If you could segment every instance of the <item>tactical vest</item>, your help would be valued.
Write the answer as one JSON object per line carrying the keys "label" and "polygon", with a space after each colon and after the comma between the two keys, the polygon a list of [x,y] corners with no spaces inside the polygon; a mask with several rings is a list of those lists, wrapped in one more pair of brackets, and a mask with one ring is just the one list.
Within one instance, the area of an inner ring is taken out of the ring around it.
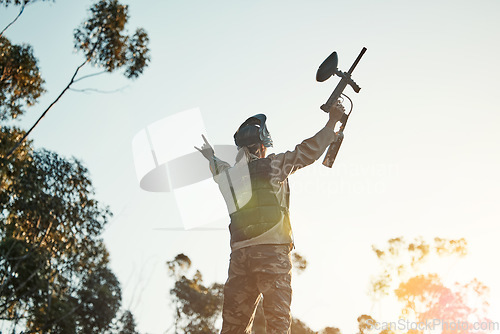
{"label": "tactical vest", "polygon": [[[288,229],[289,225],[288,216],[289,194],[288,180],[284,180],[282,184],[272,184],[272,171],[271,160],[268,158],[263,158],[248,162],[249,181],[247,173],[246,180],[235,180],[241,182],[251,182],[251,187],[242,188],[234,187],[230,185],[233,198],[236,204],[236,211],[230,214],[231,222],[229,227],[231,235],[232,242],[236,242],[250,239],[258,236],[269,230],[280,222],[285,217]],[[279,188],[284,192],[284,206],[280,206],[280,202],[277,192]],[[245,198],[249,199],[243,206],[238,207],[237,202],[237,198]]]}

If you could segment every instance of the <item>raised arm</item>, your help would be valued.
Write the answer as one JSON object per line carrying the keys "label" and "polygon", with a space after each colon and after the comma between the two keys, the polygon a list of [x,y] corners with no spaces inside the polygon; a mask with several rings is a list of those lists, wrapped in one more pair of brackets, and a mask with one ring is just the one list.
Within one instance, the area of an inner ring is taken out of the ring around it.
{"label": "raised arm", "polygon": [[222,160],[215,157],[214,151],[212,147],[207,140],[203,134],[201,136],[203,137],[204,143],[201,148],[201,149],[195,146],[193,147],[196,149],[209,161],[209,167],[214,177],[218,174],[223,172],[230,167],[230,164]]}
{"label": "raised arm", "polygon": [[319,158],[330,144],[335,141],[338,135],[334,130],[336,124],[340,119],[344,112],[344,107],[338,102],[336,107],[329,114],[329,119],[325,126],[317,134],[297,145],[293,151],[289,151],[282,153],[276,155],[272,154],[268,156],[272,161],[272,166],[275,177],[282,181],[299,169],[311,164]]}

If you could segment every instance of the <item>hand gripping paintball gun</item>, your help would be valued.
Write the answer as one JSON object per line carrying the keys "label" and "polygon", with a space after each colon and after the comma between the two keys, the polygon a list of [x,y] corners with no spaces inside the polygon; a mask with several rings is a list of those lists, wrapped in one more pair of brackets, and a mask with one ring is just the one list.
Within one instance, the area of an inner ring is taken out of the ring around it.
{"label": "hand gripping paintball gun", "polygon": [[[333,52],[320,66],[316,75],[316,81],[321,82],[325,81],[332,76],[337,75],[342,78],[325,104],[323,104],[320,108],[327,113],[331,111],[342,94],[347,85],[350,85],[357,94],[361,88],[352,80],[351,75],[353,71],[366,51],[367,49],[364,47],[352,65],[348,72],[342,72],[337,68],[338,62],[338,57],[336,52]],[[339,150],[343,139],[343,131],[352,110],[352,107],[351,110],[348,114],[344,114],[340,120],[341,124],[339,131],[340,135],[337,140],[330,145],[327,151],[327,153],[323,161],[323,165],[331,168]]]}

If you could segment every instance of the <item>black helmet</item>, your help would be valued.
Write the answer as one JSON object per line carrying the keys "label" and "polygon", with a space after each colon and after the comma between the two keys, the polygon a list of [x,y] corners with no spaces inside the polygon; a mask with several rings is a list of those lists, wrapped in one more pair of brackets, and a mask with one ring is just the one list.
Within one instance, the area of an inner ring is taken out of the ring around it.
{"label": "black helmet", "polygon": [[247,146],[258,143],[262,143],[266,147],[272,147],[272,140],[265,123],[267,118],[264,114],[257,114],[247,119],[239,128],[234,135],[235,144],[240,148],[244,146]]}

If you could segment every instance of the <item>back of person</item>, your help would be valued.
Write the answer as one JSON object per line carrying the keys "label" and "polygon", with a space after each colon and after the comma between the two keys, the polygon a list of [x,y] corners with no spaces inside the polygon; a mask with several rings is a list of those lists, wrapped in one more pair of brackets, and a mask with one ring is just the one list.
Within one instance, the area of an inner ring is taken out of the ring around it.
{"label": "back of person", "polygon": [[209,160],[210,169],[226,202],[230,217],[231,253],[227,280],[224,287],[223,321],[222,334],[234,334],[251,333],[256,307],[262,297],[266,324],[266,333],[271,334],[281,334],[290,333],[291,320],[290,309],[292,291],[291,286],[291,251],[294,246],[289,214],[289,194],[288,177],[296,171],[316,161],[331,143],[337,139],[337,135],[334,131],[335,124],[342,116],[344,110],[340,102],[330,115],[328,123],[314,136],[305,140],[292,151],[266,156],[266,149],[272,146],[272,141],[266,126],[266,115],[260,114],[250,117],[240,126],[234,137],[238,150],[236,162],[233,166],[215,157],[213,150],[207,140],[199,151]]}
{"label": "back of person", "polygon": [[271,159],[267,158],[260,158],[249,162],[246,166],[233,167],[228,171],[231,176],[231,169],[247,167],[248,173],[238,172],[236,174],[241,176],[238,183],[242,185],[239,189],[233,186],[232,192],[234,192],[236,201],[242,198],[243,206],[238,205],[235,212],[230,213],[231,222],[229,226],[231,237],[231,243],[235,243],[255,238],[270,230],[284,219],[285,215],[288,215],[288,203],[277,197],[280,192],[280,187],[287,186],[287,180],[285,184],[273,182]]}

